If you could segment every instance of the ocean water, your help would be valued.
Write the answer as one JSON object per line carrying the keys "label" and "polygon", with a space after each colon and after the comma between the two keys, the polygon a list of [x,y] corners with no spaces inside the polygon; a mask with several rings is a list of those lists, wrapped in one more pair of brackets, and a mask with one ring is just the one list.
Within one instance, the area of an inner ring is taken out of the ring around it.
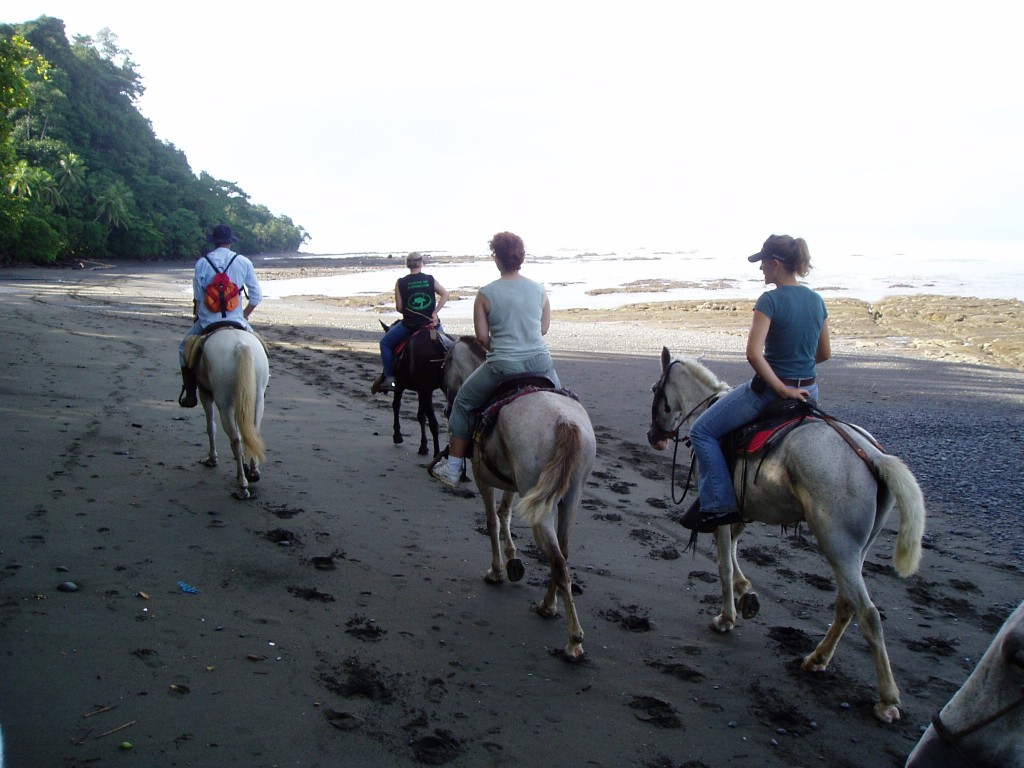
{"label": "ocean water", "polygon": [[[521,273],[546,285],[553,309],[607,309],[635,303],[677,300],[754,299],[766,289],[758,266],[744,257],[755,249],[737,254],[698,249],[601,252],[567,249],[529,254]],[[873,302],[887,296],[922,294],[1024,300],[1024,246],[1017,244],[950,245],[899,243],[864,254],[841,246],[812,253],[812,270],[803,281],[826,297],[844,297]],[[394,253],[396,266],[367,268],[346,275],[263,281],[264,295],[271,300],[296,295],[343,297],[391,293],[396,279],[407,273],[401,253]],[[426,270],[448,290],[469,294],[499,276],[492,260],[484,254],[471,260],[442,251],[427,251]],[[340,266],[359,257],[389,254],[349,254],[281,257],[290,264],[305,258],[336,259]],[[472,301],[456,301],[444,308],[445,317],[470,317]]]}

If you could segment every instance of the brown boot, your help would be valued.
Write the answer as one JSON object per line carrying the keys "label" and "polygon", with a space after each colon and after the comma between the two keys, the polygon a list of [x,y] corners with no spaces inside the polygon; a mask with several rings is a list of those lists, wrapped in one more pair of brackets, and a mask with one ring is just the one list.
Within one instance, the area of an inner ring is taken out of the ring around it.
{"label": "brown boot", "polygon": [[371,385],[370,391],[373,395],[380,391],[382,385],[385,377],[383,371],[379,376],[375,378]]}
{"label": "brown boot", "polygon": [[188,366],[181,368],[182,380],[183,383],[181,392],[178,399],[178,404],[184,408],[191,408],[196,407],[198,403],[197,394],[197,382],[195,374]]}

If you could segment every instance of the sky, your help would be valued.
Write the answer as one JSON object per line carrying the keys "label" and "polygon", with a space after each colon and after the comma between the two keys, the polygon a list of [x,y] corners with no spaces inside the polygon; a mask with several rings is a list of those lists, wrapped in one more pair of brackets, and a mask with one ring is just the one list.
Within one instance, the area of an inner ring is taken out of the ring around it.
{"label": "sky", "polygon": [[567,249],[605,253],[625,249],[737,248],[751,254],[770,233],[786,233],[858,252],[896,241],[1024,243],[1024,52],[1011,2],[749,2],[521,0],[515,3],[320,0],[257,4],[211,0],[153,4],[107,0],[3,0],[0,21],[22,22],[46,15],[64,19],[69,38],[109,28],[130,54],[146,90],[137,106],[161,138],[184,152],[193,170],[236,183],[256,202],[304,227],[312,238],[303,250],[310,253],[437,251],[483,254],[493,233],[509,229],[523,236],[529,251]]}

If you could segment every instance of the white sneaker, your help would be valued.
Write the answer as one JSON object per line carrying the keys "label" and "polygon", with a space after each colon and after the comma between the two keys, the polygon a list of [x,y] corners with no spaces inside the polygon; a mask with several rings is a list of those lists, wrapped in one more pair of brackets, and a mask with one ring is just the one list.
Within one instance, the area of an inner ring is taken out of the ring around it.
{"label": "white sneaker", "polygon": [[435,478],[452,488],[460,488],[460,472],[453,473],[447,462],[441,462],[435,466],[431,474]]}

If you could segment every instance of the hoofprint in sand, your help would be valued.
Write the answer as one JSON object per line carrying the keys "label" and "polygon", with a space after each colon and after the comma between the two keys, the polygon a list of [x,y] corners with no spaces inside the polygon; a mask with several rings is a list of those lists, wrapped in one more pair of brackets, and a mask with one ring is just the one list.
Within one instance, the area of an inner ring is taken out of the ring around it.
{"label": "hoofprint in sand", "polygon": [[883,726],[872,715],[875,677],[868,648],[854,631],[825,675],[806,674],[799,663],[825,632],[835,594],[831,574],[806,532],[753,525],[740,545],[748,576],[758,584],[762,612],[724,637],[706,629],[721,600],[710,536],[690,555],[670,492],[671,461],[646,446],[651,384],[657,379],[661,346],[703,357],[730,383],[749,374],[741,353],[745,323],[649,325],[628,314],[604,323],[557,320],[550,336],[560,376],[588,408],[599,449],[575,528],[570,562],[587,631],[587,662],[575,667],[558,660],[566,625],[537,617],[532,608],[548,574],[521,520],[512,526],[527,568],[520,584],[486,585],[487,536],[478,498],[457,498],[436,487],[412,444],[392,444],[390,400],[368,392],[379,367],[377,315],[306,298],[270,303],[252,317],[272,350],[263,433],[268,453],[257,501],[235,501],[229,467],[202,468],[207,443],[200,412],[178,409],[176,346],[188,327],[187,266],[107,270],[13,270],[1,276],[4,360],[0,386],[6,440],[0,469],[5,514],[0,543],[0,625],[6,662],[0,680],[0,714],[9,764],[106,765],[128,743],[133,758],[154,765],[478,765],[547,764],[556,759],[597,766],[902,765],[930,717],[958,688],[1022,595],[1019,461],[1024,375],[961,357],[930,358],[906,338],[875,339],[871,346],[838,334],[834,359],[821,368],[823,407],[867,428],[912,468],[923,488],[929,517],[921,571],[907,582],[896,577],[888,559],[896,529],[884,530],[864,567],[902,693],[902,720]]}

